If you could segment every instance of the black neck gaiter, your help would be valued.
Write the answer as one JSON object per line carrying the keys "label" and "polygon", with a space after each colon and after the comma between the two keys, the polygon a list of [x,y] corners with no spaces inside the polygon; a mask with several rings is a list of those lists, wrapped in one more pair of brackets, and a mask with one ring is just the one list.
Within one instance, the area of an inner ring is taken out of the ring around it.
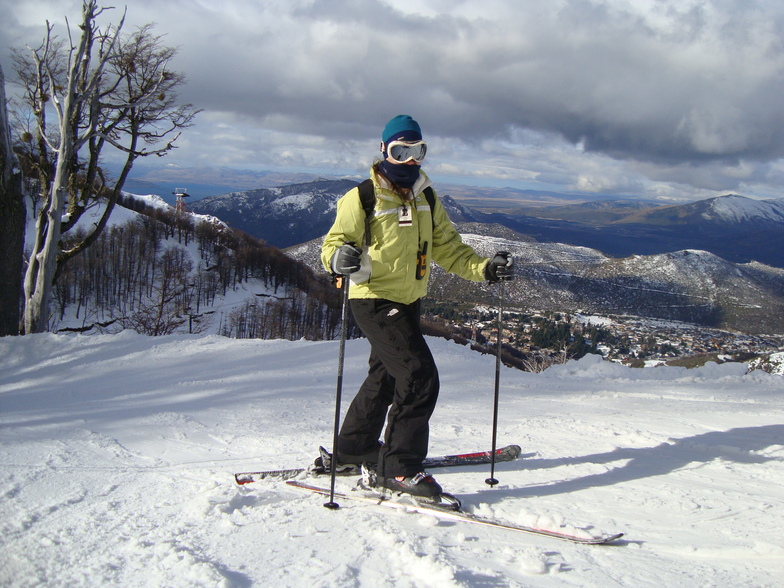
{"label": "black neck gaiter", "polygon": [[419,177],[421,165],[394,164],[386,160],[382,160],[379,165],[380,171],[393,183],[404,188],[411,189]]}

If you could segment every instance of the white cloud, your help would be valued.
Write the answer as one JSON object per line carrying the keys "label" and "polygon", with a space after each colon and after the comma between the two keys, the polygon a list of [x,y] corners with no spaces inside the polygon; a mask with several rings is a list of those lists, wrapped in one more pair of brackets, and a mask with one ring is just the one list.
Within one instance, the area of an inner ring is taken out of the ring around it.
{"label": "white cloud", "polygon": [[[189,79],[182,98],[206,110],[184,135],[175,157],[182,161],[217,161],[260,166],[282,161],[292,166],[365,170],[374,156],[380,130],[392,115],[408,112],[420,121],[427,138],[437,146],[426,164],[439,174],[545,183],[571,189],[661,194],[666,183],[686,194],[740,188],[774,194],[784,141],[784,4],[770,0],[564,0],[549,2],[430,0],[279,0],[260,2],[229,0],[219,3],[191,0],[128,0],[128,29],[154,20],[156,31],[181,50],[173,65]],[[0,41],[17,46],[24,36],[32,43],[42,38],[47,17],[63,32],[66,13],[73,24],[78,20],[80,3],[0,0],[0,9],[9,16],[0,26]],[[120,9],[106,12],[107,22],[120,17]]]}

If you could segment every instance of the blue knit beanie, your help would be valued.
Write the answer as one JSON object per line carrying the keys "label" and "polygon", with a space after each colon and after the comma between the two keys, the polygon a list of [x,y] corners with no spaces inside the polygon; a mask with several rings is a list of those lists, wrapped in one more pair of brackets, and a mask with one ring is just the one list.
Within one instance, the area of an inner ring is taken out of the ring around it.
{"label": "blue knit beanie", "polygon": [[385,127],[382,134],[382,141],[386,144],[392,141],[396,140],[415,141],[422,140],[421,130],[419,125],[410,115],[398,115],[390,120]]}

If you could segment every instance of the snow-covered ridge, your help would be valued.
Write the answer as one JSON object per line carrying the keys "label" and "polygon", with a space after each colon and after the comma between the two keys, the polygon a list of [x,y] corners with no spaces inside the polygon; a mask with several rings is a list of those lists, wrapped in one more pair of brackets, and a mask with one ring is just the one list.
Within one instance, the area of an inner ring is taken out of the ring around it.
{"label": "snow-covered ridge", "polygon": [[124,195],[131,197],[146,204],[149,207],[163,210],[167,210],[172,208],[163,198],[158,195],[154,194],[143,195],[133,194],[125,192]]}
{"label": "snow-covered ridge", "polygon": [[777,200],[756,200],[737,195],[728,195],[709,200],[708,208],[702,213],[703,218],[710,220],[721,220],[731,223],[739,223],[762,220],[780,223],[784,223],[784,202]]}

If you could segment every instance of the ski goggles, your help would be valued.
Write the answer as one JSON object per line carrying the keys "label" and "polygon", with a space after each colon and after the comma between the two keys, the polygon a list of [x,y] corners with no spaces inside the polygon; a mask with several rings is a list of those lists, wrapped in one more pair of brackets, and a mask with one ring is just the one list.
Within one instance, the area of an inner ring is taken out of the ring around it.
{"label": "ski goggles", "polygon": [[427,150],[427,143],[422,140],[417,142],[394,141],[390,142],[386,147],[386,151],[387,155],[393,163],[403,164],[412,161],[420,163],[424,160]]}

